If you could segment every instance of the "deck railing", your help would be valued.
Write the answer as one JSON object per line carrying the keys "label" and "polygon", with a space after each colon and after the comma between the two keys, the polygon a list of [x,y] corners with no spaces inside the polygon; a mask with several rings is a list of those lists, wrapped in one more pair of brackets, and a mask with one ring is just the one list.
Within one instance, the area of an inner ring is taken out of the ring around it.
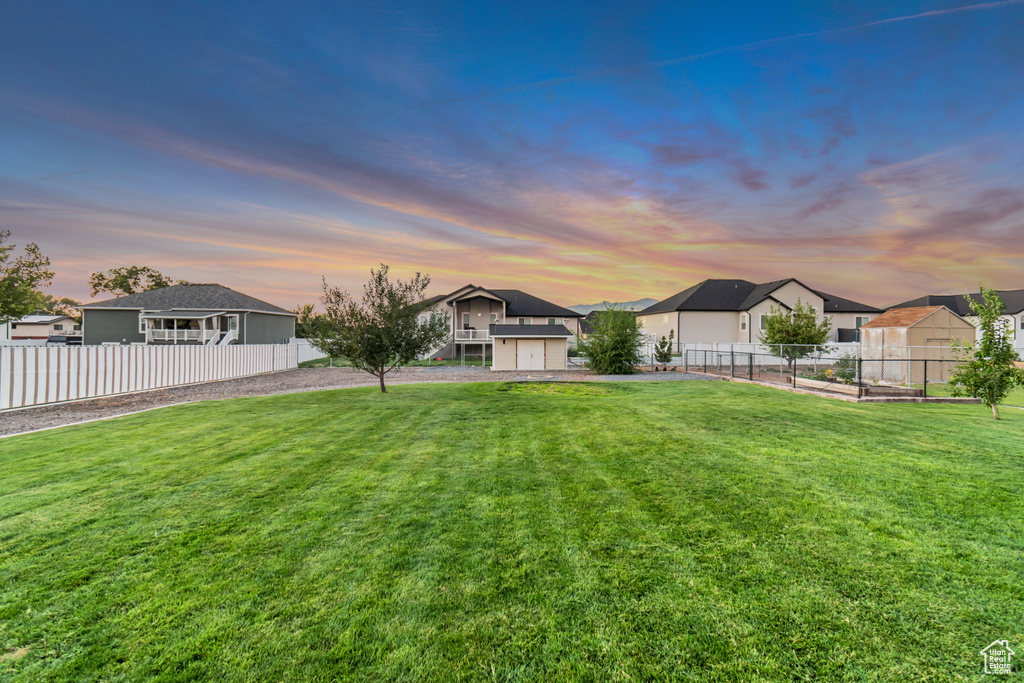
{"label": "deck railing", "polygon": [[489,330],[456,330],[454,339],[457,341],[491,341]]}
{"label": "deck railing", "polygon": [[147,331],[147,341],[152,342],[194,342],[205,343],[212,339],[220,333],[216,330],[166,330],[152,329]]}

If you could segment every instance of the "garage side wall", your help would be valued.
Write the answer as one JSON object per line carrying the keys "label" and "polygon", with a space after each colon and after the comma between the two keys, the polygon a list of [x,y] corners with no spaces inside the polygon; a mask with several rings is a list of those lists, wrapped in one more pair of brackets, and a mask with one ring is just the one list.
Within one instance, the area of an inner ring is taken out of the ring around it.
{"label": "garage side wall", "polygon": [[493,344],[493,362],[492,369],[496,371],[503,370],[516,370],[516,339],[509,339],[495,338]]}
{"label": "garage side wall", "polygon": [[566,370],[566,365],[567,341],[565,338],[553,339],[548,338],[545,344],[545,370]]}

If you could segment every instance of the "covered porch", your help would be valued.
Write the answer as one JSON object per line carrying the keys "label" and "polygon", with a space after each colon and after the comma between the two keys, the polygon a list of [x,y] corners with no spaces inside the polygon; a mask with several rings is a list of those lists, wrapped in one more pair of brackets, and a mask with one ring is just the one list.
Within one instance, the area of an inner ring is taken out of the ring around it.
{"label": "covered porch", "polygon": [[227,345],[238,339],[238,314],[233,314],[222,311],[204,311],[171,310],[167,311],[143,311],[140,315],[140,331],[145,333],[147,344]]}

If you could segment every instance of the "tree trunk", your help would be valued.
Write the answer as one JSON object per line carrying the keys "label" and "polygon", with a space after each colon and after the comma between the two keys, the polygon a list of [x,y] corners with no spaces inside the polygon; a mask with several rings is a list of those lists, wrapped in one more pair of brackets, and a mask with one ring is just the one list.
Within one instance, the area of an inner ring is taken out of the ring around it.
{"label": "tree trunk", "polygon": [[385,381],[384,376],[385,378],[385,373],[382,367],[379,372],[380,387],[382,393],[386,393]]}
{"label": "tree trunk", "polygon": [[992,404],[993,417],[995,420],[999,420],[1000,418],[999,416],[997,404]]}

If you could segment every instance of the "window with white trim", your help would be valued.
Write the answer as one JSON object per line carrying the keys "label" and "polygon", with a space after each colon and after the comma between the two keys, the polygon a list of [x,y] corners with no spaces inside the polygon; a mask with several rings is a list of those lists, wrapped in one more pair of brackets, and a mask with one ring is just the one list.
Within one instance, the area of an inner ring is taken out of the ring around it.
{"label": "window with white trim", "polygon": [[764,314],[763,313],[760,317],[760,330],[764,331],[767,327],[767,323],[768,315]]}
{"label": "window with white trim", "polygon": [[490,313],[490,324],[497,324],[498,322],[498,314],[496,313]]}
{"label": "window with white trim", "polygon": [[518,324],[521,325],[528,325],[532,324],[532,318],[525,317],[522,317],[518,318]]}
{"label": "window with white trim", "polygon": [[140,316],[139,321],[139,332],[144,334],[147,330],[147,323],[146,319]]}
{"label": "window with white trim", "polygon": [[869,322],[870,318],[866,316],[859,316],[855,318],[856,324],[856,328],[858,329]]}
{"label": "window with white trim", "polygon": [[748,320],[748,316],[746,313],[742,313],[740,319],[740,328],[743,332],[747,330]]}
{"label": "window with white trim", "polygon": [[63,325],[61,324],[54,324],[53,327],[54,331],[63,331]]}
{"label": "window with white trim", "polygon": [[464,329],[468,329],[470,325],[470,314],[468,313],[463,313],[463,321],[462,319]]}
{"label": "window with white trim", "polygon": [[547,320],[547,324],[549,325],[553,325],[560,324],[560,323],[559,319],[555,318],[548,318]]}

